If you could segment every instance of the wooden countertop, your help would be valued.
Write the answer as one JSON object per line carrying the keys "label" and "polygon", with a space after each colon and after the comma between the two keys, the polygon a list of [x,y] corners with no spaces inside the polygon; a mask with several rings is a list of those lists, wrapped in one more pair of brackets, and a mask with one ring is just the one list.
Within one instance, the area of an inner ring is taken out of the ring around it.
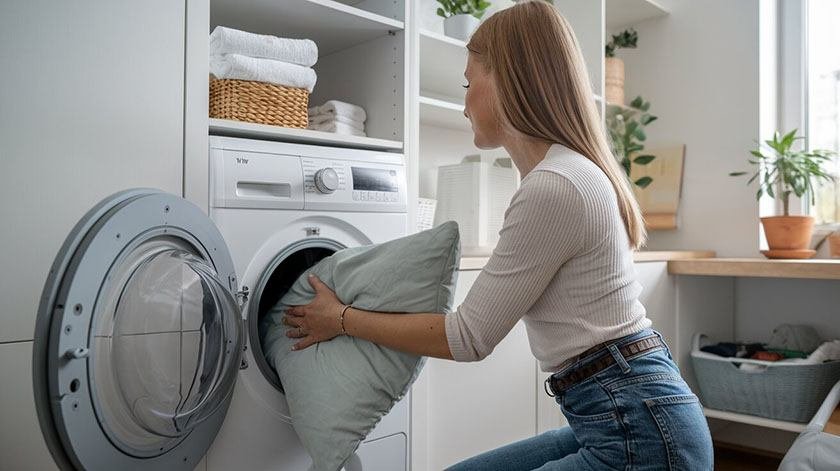
{"label": "wooden countertop", "polygon": [[645,262],[666,261],[692,259],[699,259],[714,258],[717,254],[713,251],[638,251],[634,253],[634,262]]}
{"label": "wooden countertop", "polygon": [[772,260],[761,258],[703,258],[688,260],[673,260],[668,262],[668,273],[678,275],[692,275],[742,277],[796,278],[803,279],[827,279],[840,280],[840,260],[836,259],[777,260]]}
{"label": "wooden countertop", "polygon": [[[711,251],[639,251],[634,253],[634,262],[652,262],[690,259],[705,258],[711,258],[715,256],[715,252]],[[462,257],[459,268],[461,270],[481,270],[486,263],[489,257]]]}

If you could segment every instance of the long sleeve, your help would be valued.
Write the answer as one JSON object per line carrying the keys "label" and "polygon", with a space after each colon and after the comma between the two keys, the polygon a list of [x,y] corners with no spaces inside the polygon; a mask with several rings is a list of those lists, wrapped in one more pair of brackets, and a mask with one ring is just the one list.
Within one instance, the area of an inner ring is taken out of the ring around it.
{"label": "long sleeve", "polygon": [[445,323],[447,339],[453,358],[457,361],[476,361],[485,358],[534,304],[555,276],[562,265],[581,250],[583,237],[581,220],[585,210],[581,193],[569,179],[556,173],[544,171],[532,171],[523,181],[506,212],[498,243],[485,267],[479,275],[465,299],[455,312],[447,316]]}

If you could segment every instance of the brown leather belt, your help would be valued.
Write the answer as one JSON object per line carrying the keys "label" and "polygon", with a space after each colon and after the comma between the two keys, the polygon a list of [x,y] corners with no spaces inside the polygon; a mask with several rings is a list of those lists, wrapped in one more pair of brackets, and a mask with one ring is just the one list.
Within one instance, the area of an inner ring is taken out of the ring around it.
{"label": "brown leather belt", "polygon": [[[582,359],[602,351],[598,357],[569,372],[564,372],[560,377],[555,377],[557,373],[546,379],[545,384],[546,393],[553,397],[571,386],[591,377],[616,363],[615,359],[609,349],[610,345],[616,344],[616,341],[608,341],[591,348],[576,357]],[[617,347],[619,352],[625,359],[661,347],[665,346],[659,336],[654,334]]]}

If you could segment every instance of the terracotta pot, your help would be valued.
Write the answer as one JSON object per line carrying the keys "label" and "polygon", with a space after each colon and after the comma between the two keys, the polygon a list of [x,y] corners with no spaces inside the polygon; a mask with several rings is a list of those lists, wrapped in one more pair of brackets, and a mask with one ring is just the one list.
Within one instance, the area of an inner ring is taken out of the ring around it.
{"label": "terracotta pot", "polygon": [[609,103],[624,105],[624,82],[625,74],[623,61],[619,58],[613,57],[605,58],[605,100]]}
{"label": "terracotta pot", "polygon": [[835,232],[828,236],[829,248],[829,255],[833,258],[840,258],[840,232]]}
{"label": "terracotta pot", "polygon": [[772,250],[799,250],[808,249],[810,242],[813,229],[814,218],[810,216],[774,216],[761,218],[769,248]]}

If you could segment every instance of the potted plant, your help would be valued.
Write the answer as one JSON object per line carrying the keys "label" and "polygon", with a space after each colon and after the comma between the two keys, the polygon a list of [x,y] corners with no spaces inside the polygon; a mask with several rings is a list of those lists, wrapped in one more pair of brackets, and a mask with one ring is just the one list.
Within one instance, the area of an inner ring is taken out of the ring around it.
{"label": "potted plant", "polygon": [[483,0],[437,0],[440,6],[437,10],[437,15],[444,18],[444,31],[445,35],[458,39],[466,41],[478,25],[487,8],[490,6],[490,2]]}
{"label": "potted plant", "polygon": [[[783,216],[762,217],[761,220],[770,251],[761,251],[769,258],[810,258],[816,252],[808,249],[813,229],[814,218],[810,216],[794,216],[789,214],[789,201],[791,194],[801,197],[808,192],[813,203],[814,194],[813,184],[821,180],[833,180],[832,176],[825,172],[822,167],[825,162],[830,160],[836,153],[828,150],[792,150],[795,142],[804,138],[796,135],[797,129],[785,134],[775,132],[771,140],[766,140],[755,149],[750,151],[749,163],[759,168],[747,182],[748,185],[757,180],[760,184],[755,198],[760,199],[765,193],[774,199],[778,193],[783,209]],[[730,176],[742,176],[749,172],[730,172]]]}
{"label": "potted plant", "polygon": [[[607,104],[606,111],[606,124],[612,149],[614,154],[629,178],[632,164],[647,165],[656,158],[652,155],[637,155],[645,149],[643,143],[646,139],[645,127],[658,118],[648,113],[651,104],[645,101],[641,96],[637,96],[631,103],[629,107]],[[633,182],[638,187],[645,188],[653,181],[651,177],[646,176],[640,178]]]}
{"label": "potted plant", "polygon": [[612,35],[612,39],[605,45],[605,97],[607,102],[622,105],[624,104],[624,62],[619,58],[615,57],[616,50],[620,48],[637,48],[638,33],[631,28],[617,35]]}

